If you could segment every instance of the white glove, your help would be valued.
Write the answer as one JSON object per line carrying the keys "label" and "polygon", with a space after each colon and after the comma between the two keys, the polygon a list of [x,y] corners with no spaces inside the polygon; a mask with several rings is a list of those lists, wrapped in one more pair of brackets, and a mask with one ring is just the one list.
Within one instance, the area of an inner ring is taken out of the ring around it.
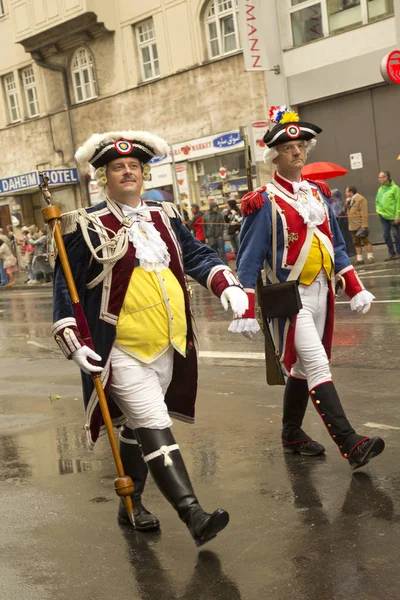
{"label": "white glove", "polygon": [[74,351],[71,356],[72,360],[74,361],[83,372],[90,375],[94,373],[100,373],[103,369],[102,367],[93,365],[89,363],[87,359],[92,359],[97,361],[101,361],[102,359],[99,355],[95,353],[92,349],[85,345],[80,348]]}
{"label": "white glove", "polygon": [[360,313],[365,314],[369,311],[372,303],[375,298],[368,290],[363,290],[358,293],[351,299],[350,304],[351,310],[355,310]]}
{"label": "white glove", "polygon": [[256,319],[246,318],[248,319],[234,319],[229,326],[228,331],[235,333],[242,333],[246,338],[251,339],[253,338],[253,334],[257,333],[261,329]]}
{"label": "white glove", "polygon": [[225,311],[228,310],[228,303],[229,303],[234,314],[235,317],[236,315],[239,319],[245,313],[248,308],[248,299],[247,295],[241,287],[235,286],[230,286],[223,291],[220,298],[221,303]]}

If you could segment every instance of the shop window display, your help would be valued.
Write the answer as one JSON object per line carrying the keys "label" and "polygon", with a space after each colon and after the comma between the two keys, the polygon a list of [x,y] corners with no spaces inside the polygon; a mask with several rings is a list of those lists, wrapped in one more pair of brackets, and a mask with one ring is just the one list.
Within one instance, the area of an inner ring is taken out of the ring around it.
{"label": "shop window display", "polygon": [[245,162],[245,157],[243,152],[238,153],[225,154],[222,156],[212,157],[199,161],[195,162],[197,175],[198,189],[200,200],[205,202],[214,201],[221,205],[226,203],[232,193],[237,194],[239,199],[248,191]]}

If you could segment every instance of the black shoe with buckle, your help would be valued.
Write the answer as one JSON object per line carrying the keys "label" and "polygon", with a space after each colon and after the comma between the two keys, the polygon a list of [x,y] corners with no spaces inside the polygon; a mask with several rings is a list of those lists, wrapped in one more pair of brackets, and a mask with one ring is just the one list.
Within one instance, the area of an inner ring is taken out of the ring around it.
{"label": "black shoe with buckle", "polygon": [[282,444],[283,448],[285,454],[293,454],[297,453],[304,456],[317,456],[321,455],[325,453],[325,449],[323,445],[313,440],[297,442],[290,443],[282,440]]}
{"label": "black shoe with buckle", "polygon": [[367,440],[363,442],[355,448],[351,454],[348,459],[349,464],[353,470],[357,469],[365,465],[373,458],[377,456],[382,453],[385,447],[384,440],[378,437],[374,437]]}

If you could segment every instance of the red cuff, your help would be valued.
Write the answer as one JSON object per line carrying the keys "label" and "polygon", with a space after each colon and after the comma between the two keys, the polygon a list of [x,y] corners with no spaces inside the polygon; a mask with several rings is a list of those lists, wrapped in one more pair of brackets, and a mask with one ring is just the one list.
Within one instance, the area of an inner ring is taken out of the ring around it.
{"label": "red cuff", "polygon": [[342,276],[345,282],[345,292],[347,296],[351,299],[360,292],[365,289],[362,283],[353,267],[352,266],[345,269],[338,273],[338,275]]}
{"label": "red cuff", "polygon": [[255,313],[255,290],[245,288],[244,291],[246,292],[248,299],[249,303],[249,307],[248,308],[241,318],[244,319],[254,319],[256,318]]}
{"label": "red cuff", "polygon": [[217,297],[220,297],[222,293],[225,289],[229,287],[234,286],[242,287],[239,280],[234,273],[229,267],[222,265],[212,268],[208,277],[207,286]]}
{"label": "red cuff", "polygon": [[53,324],[52,330],[55,340],[62,351],[67,358],[70,358],[72,353],[84,345],[86,345],[77,326],[74,318],[65,318],[67,319],[62,319]]}

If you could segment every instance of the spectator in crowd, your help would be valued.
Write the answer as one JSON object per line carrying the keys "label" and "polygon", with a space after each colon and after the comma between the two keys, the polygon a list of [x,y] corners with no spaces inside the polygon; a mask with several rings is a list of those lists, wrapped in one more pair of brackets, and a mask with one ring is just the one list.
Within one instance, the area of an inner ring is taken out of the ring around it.
{"label": "spectator in crowd", "polygon": [[222,212],[220,211],[216,202],[210,202],[208,211],[204,214],[203,221],[203,226],[205,238],[205,242],[218,253],[221,259],[226,265],[228,264],[225,249],[225,243],[223,238],[224,232],[224,218]]}
{"label": "spectator in crowd", "polygon": [[368,237],[369,232],[368,225],[368,204],[367,199],[360,194],[355,186],[348,186],[345,191],[346,198],[345,211],[348,216],[348,228],[352,236],[352,240],[356,251],[357,259],[357,264],[364,264],[363,253],[363,246],[365,246],[367,253],[367,263],[374,263],[372,245]]}
{"label": "spectator in crowd", "polygon": [[342,194],[337,188],[331,189],[332,196],[328,200],[337,219],[339,227],[345,242],[346,248],[346,252],[350,258],[356,254],[352,240],[351,234],[348,228],[348,218],[345,209]]}
{"label": "spectator in crowd", "polygon": [[17,256],[17,251],[16,242],[14,234],[12,225],[7,225],[6,229],[7,231],[7,236],[9,240],[10,247],[14,255]]}
{"label": "spectator in crowd", "polygon": [[[376,211],[380,218],[384,240],[388,248],[389,254],[385,261],[391,261],[400,258],[400,189],[392,179],[389,171],[383,171],[379,173],[378,179],[380,184],[376,198]],[[394,238],[394,243],[393,245],[392,233]]]}
{"label": "spectator in crowd", "polygon": [[204,243],[205,239],[204,231],[203,226],[203,213],[197,204],[192,204],[192,210],[193,218],[188,221],[187,225],[189,229],[193,232],[195,238],[200,241]]}
{"label": "spectator in crowd", "polygon": [[189,220],[188,204],[185,202],[183,202],[182,204],[183,218],[184,221],[186,225],[187,224]]}
{"label": "spectator in crowd", "polygon": [[0,239],[0,258],[2,261],[4,270],[10,280],[4,284],[6,287],[15,285],[14,272],[18,270],[17,260],[7,243],[2,239]]}
{"label": "spectator in crowd", "polygon": [[42,283],[50,285],[52,282],[52,277],[53,269],[48,259],[47,246],[47,232],[45,228],[38,230],[38,239],[29,238],[29,242],[34,248],[34,252],[32,264],[33,280],[30,280],[28,283],[33,285]]}
{"label": "spectator in crowd", "polygon": [[231,244],[232,248],[236,256],[239,248],[239,235],[242,219],[242,215],[239,207],[235,199],[230,199],[227,203],[227,209],[224,215],[225,222],[228,223],[228,233]]}

